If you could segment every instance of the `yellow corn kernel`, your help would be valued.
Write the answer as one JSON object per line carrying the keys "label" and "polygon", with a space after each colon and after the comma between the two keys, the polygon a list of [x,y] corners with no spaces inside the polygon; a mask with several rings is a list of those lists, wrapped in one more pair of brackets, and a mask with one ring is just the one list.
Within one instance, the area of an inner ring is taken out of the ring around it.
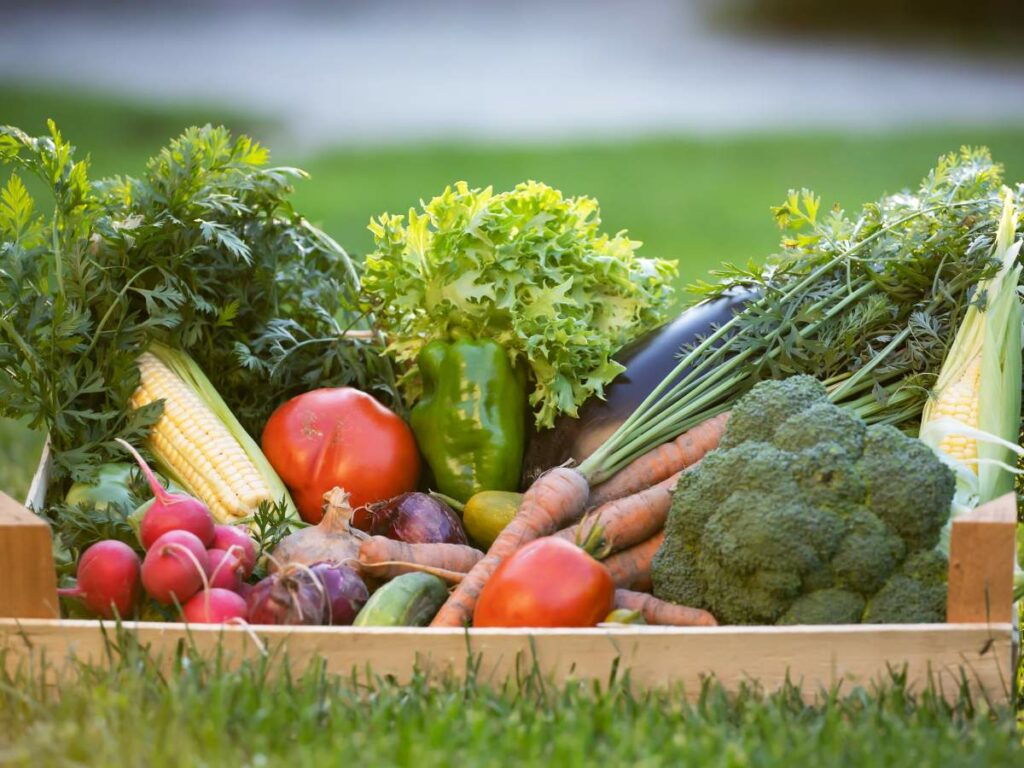
{"label": "yellow corn kernel", "polygon": [[[981,376],[981,354],[973,358],[960,377],[942,388],[931,405],[929,416],[929,421],[944,417],[950,417],[972,428],[977,428],[979,423],[980,380]],[[939,445],[939,450],[954,459],[969,462],[967,466],[977,473],[977,464],[973,463],[978,457],[977,440],[963,435],[951,434],[943,437]]]}
{"label": "yellow corn kernel", "polygon": [[186,490],[204,502],[218,522],[228,522],[251,514],[262,500],[271,499],[272,493],[265,479],[226,426],[198,395],[173,371],[154,355],[148,352],[140,356],[138,361],[141,377],[140,384],[132,399],[133,407],[138,408],[156,400],[164,400],[164,412],[151,432],[150,447],[154,455],[183,485]]}

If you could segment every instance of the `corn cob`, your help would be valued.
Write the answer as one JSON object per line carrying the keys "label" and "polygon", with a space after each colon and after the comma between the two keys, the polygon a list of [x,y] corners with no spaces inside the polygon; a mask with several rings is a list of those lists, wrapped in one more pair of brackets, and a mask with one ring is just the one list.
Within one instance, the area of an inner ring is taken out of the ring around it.
{"label": "corn cob", "polygon": [[1013,193],[1004,189],[1004,206],[992,254],[1000,262],[1000,269],[994,276],[980,283],[976,293],[982,300],[968,308],[941,370],[932,393],[923,410],[920,437],[958,471],[958,489],[953,511],[971,508],[1012,490],[1014,482],[1013,467],[1021,450],[1017,443],[1020,426],[1021,358],[1021,306],[1016,292],[1022,268],[1016,261],[1022,244],[1016,237],[1017,206]]}
{"label": "corn cob", "polygon": [[239,425],[198,367],[187,355],[154,345],[151,351],[142,354],[138,360],[140,383],[132,398],[132,408],[138,408],[158,400],[163,400],[164,412],[152,429],[149,439],[149,448],[163,472],[190,493],[204,502],[218,522],[233,522],[253,514],[261,502],[284,500],[289,507],[292,503],[283,485],[255,443]]}

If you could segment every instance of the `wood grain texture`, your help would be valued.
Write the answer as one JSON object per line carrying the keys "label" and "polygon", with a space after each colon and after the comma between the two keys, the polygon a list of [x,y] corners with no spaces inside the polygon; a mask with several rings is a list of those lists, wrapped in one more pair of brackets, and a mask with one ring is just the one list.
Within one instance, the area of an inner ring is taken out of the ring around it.
{"label": "wood grain texture", "polygon": [[56,574],[52,551],[51,533],[48,524],[0,491],[0,617],[58,618],[59,607],[56,589]]}
{"label": "wood grain texture", "polygon": [[[954,699],[963,678],[975,692],[995,701],[1007,702],[1011,688],[1011,625],[987,625],[918,625],[787,627],[636,628],[556,630],[484,630],[323,627],[259,627],[252,630],[278,662],[300,671],[314,659],[322,659],[330,672],[366,680],[367,673],[408,680],[416,667],[438,674],[464,675],[470,658],[479,661],[477,679],[498,683],[530,672],[535,661],[542,674],[557,682],[572,679],[607,681],[615,665],[640,688],[682,685],[689,698],[698,695],[702,678],[713,675],[730,691],[755,679],[768,690],[778,689],[787,679],[801,684],[808,699],[842,681],[844,689],[889,679],[890,671],[906,669],[909,685],[919,691],[932,681],[947,698]],[[43,655],[54,663],[53,679],[68,671],[68,659],[105,662],[114,626],[97,622],[0,619],[0,651],[6,650],[9,669]],[[191,643],[195,653],[210,654],[221,648],[229,665],[261,653],[248,630],[239,628],[127,622],[125,627],[141,644],[166,661]]]}
{"label": "wood grain texture", "polygon": [[946,621],[954,623],[989,622],[1009,622],[1013,620],[1013,571],[1017,509],[1015,494],[1009,493],[984,505],[954,520],[951,529],[949,560],[949,583]]}

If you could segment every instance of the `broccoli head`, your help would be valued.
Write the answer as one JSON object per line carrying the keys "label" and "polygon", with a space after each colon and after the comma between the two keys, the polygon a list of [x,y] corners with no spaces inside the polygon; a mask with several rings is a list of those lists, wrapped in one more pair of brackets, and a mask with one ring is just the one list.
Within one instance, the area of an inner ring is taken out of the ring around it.
{"label": "broccoli head", "polygon": [[759,383],[735,404],[731,412],[727,429],[721,440],[720,447],[729,448],[747,441],[770,442],[773,436],[775,429],[788,418],[817,403],[827,402],[827,393],[823,385],[811,376],[800,375],[781,380],[770,380]]}
{"label": "broccoli head", "polygon": [[824,387],[811,377],[800,376],[760,383],[736,403],[719,448],[679,479],[665,527],[665,541],[652,562],[653,593],[659,598],[710,610],[722,623],[821,623],[941,621],[945,600],[945,557],[933,550],[947,518],[954,489],[953,473],[925,445],[889,426],[868,426],[856,415],[827,401]]}

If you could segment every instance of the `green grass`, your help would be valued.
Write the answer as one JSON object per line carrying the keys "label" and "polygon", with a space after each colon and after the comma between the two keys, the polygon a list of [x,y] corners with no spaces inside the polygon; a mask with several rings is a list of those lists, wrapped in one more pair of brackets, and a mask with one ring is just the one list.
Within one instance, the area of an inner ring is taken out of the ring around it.
{"label": "green grass", "polygon": [[[1008,180],[1024,180],[1024,128],[967,128],[941,127],[889,134],[833,135],[781,135],[716,138],[666,138],[610,143],[495,146],[436,144],[368,149],[335,149],[304,156],[278,152],[273,160],[306,168],[313,178],[299,185],[295,197],[297,207],[356,254],[365,253],[372,245],[366,225],[370,217],[385,211],[404,211],[458,179],[504,189],[527,177],[542,180],[572,194],[589,194],[600,200],[607,229],[626,229],[645,244],[641,252],[679,260],[681,284],[702,276],[720,262],[759,258],[775,249],[778,237],[768,210],[792,187],[811,187],[826,201],[850,207],[917,182],[939,155],[965,144],[986,144],[1006,166]],[[177,107],[130,104],[99,95],[0,86],[0,123],[15,124],[32,133],[44,133],[46,117],[53,117],[66,135],[91,157],[95,176],[142,172],[146,159],[189,123],[221,122],[266,140],[277,132],[273,124],[228,112],[214,105]],[[41,443],[19,426],[0,422],[0,490],[23,495]]]}
{"label": "green grass", "polygon": [[165,672],[130,645],[110,666],[79,667],[76,680],[55,691],[38,684],[38,675],[0,674],[0,764],[15,766],[314,766],[352,763],[365,766],[535,765],[582,766],[598,765],[843,766],[988,766],[1021,764],[1024,751],[1009,710],[964,698],[950,707],[927,692],[910,693],[897,676],[882,689],[823,692],[815,704],[805,704],[795,687],[767,696],[750,687],[732,697],[708,683],[689,704],[680,690],[641,693],[621,679],[602,686],[575,684],[553,687],[531,672],[500,688],[471,675],[466,683],[431,681],[422,674],[403,687],[387,680],[328,676],[316,665],[299,676],[271,675],[267,663],[251,663],[233,671],[193,657]]}

